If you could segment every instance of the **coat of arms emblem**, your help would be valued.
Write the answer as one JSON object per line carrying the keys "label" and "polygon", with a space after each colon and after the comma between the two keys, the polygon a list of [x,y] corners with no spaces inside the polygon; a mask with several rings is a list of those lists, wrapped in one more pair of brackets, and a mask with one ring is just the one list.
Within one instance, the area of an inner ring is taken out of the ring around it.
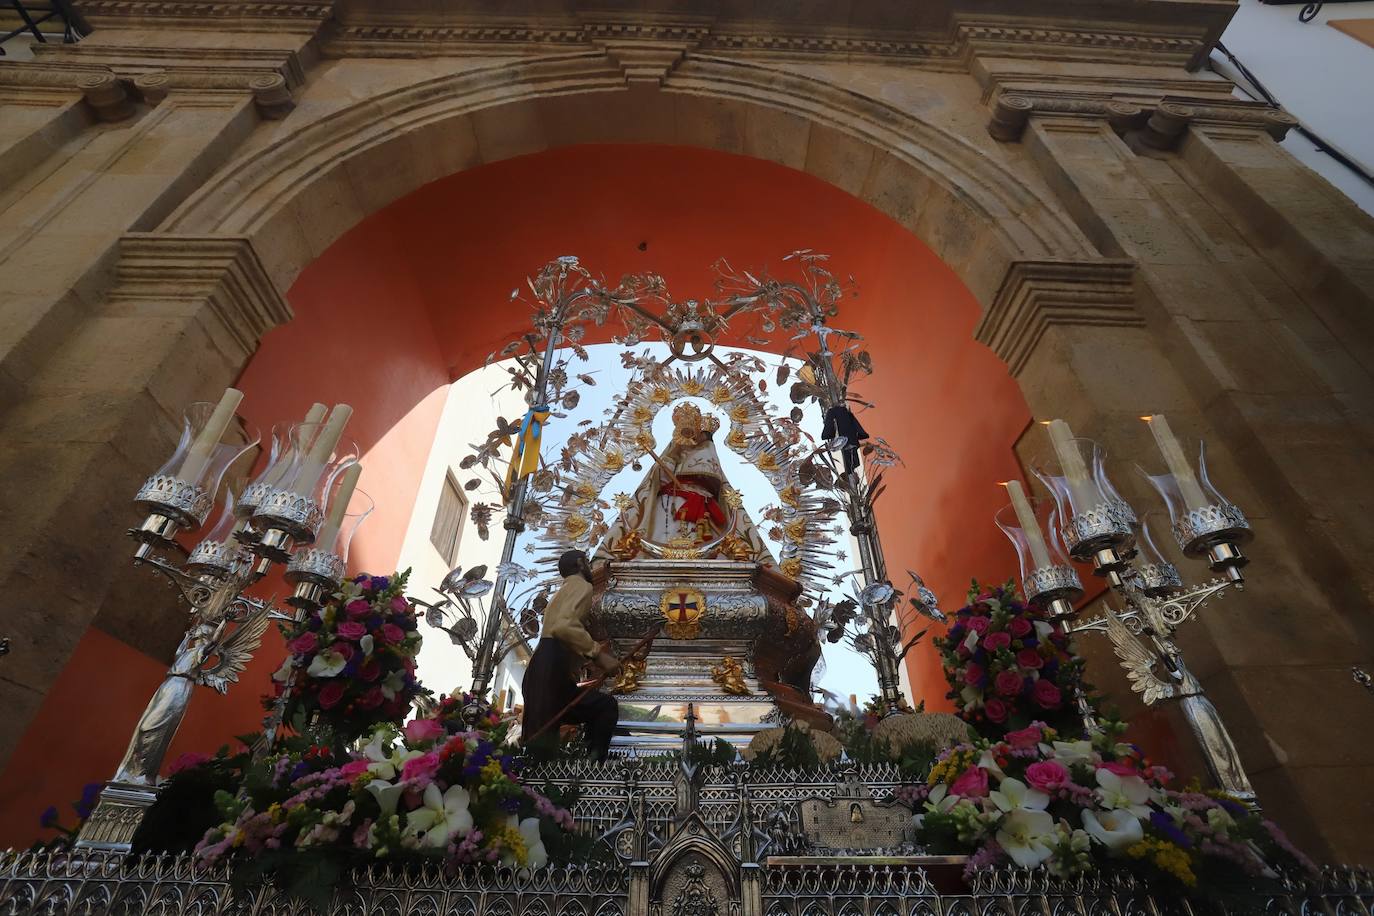
{"label": "coat of arms emblem", "polygon": [[666,622],[666,632],[671,639],[695,639],[700,631],[700,620],[706,609],[705,597],[699,590],[687,588],[673,588],[664,592],[661,601],[661,609]]}

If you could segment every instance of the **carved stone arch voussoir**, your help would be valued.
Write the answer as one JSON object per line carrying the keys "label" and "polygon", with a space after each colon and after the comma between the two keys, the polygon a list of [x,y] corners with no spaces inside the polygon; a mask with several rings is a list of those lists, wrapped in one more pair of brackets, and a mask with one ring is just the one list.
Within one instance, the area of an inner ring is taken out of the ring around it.
{"label": "carved stone arch voussoir", "polygon": [[573,143],[632,141],[686,144],[772,159],[718,124],[692,123],[690,118],[644,118],[644,105],[681,107],[695,97],[708,99],[737,119],[791,116],[811,128],[842,137],[862,151],[860,187],[808,165],[806,170],[883,210],[929,244],[985,302],[1009,263],[1015,259],[1081,257],[1090,247],[1068,216],[1009,168],[989,158],[964,139],[881,102],[825,81],[726,58],[690,57],[668,75],[664,88],[647,101],[626,89],[623,73],[600,52],[571,52],[517,62],[501,62],[417,83],[361,102],[304,125],[274,143],[226,165],[166,220],[160,231],[196,235],[238,235],[253,239],[278,287],[288,288],[298,272],[343,232],[376,210],[429,182],[480,164]]}

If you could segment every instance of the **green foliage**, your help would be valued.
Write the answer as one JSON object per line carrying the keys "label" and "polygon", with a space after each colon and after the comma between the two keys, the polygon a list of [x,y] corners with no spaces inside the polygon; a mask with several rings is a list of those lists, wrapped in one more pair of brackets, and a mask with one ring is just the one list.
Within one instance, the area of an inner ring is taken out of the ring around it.
{"label": "green foliage", "polygon": [[814,769],[822,765],[819,756],[810,738],[809,732],[792,723],[785,728],[779,741],[772,746],[756,754],[752,762],[754,767],[783,767],[795,769]]}

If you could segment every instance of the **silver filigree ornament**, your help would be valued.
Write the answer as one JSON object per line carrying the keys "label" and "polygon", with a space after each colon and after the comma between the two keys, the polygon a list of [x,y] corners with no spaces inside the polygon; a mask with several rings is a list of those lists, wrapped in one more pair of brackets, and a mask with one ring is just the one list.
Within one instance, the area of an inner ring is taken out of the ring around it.
{"label": "silver filigree ornament", "polygon": [[1242,510],[1230,503],[1208,504],[1181,514],[1174,523],[1172,529],[1176,540],[1187,557],[1204,557],[1213,546],[1223,543],[1237,544],[1249,542],[1253,537],[1253,532]]}
{"label": "silver filigree ornament", "polygon": [[199,485],[187,482],[176,476],[156,474],[146,480],[135,496],[135,504],[150,515],[159,515],[172,519],[180,528],[193,529],[203,524],[213,504],[213,496]]}
{"label": "silver filigree ornament", "polygon": [[1073,558],[1081,560],[1091,560],[1099,550],[1120,548],[1130,543],[1132,536],[1130,525],[1125,521],[1118,508],[1106,501],[1088,509],[1074,514],[1063,530],[1065,544]]}
{"label": "silver filigree ornament", "polygon": [[1060,564],[1033,568],[1027,574],[1022,582],[1027,601],[1034,603],[1048,603],[1058,599],[1073,600],[1082,595],[1083,591],[1081,581],[1075,569]]}

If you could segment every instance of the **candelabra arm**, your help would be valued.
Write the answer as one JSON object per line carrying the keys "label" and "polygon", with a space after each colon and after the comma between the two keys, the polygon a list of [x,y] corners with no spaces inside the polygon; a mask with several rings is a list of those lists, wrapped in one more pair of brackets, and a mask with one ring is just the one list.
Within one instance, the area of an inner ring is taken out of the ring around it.
{"label": "candelabra arm", "polygon": [[1219,596],[1227,589],[1237,585],[1235,582],[1224,580],[1214,580],[1164,598],[1144,599],[1153,603],[1157,609],[1158,615],[1171,632],[1190,619],[1211,599]]}

